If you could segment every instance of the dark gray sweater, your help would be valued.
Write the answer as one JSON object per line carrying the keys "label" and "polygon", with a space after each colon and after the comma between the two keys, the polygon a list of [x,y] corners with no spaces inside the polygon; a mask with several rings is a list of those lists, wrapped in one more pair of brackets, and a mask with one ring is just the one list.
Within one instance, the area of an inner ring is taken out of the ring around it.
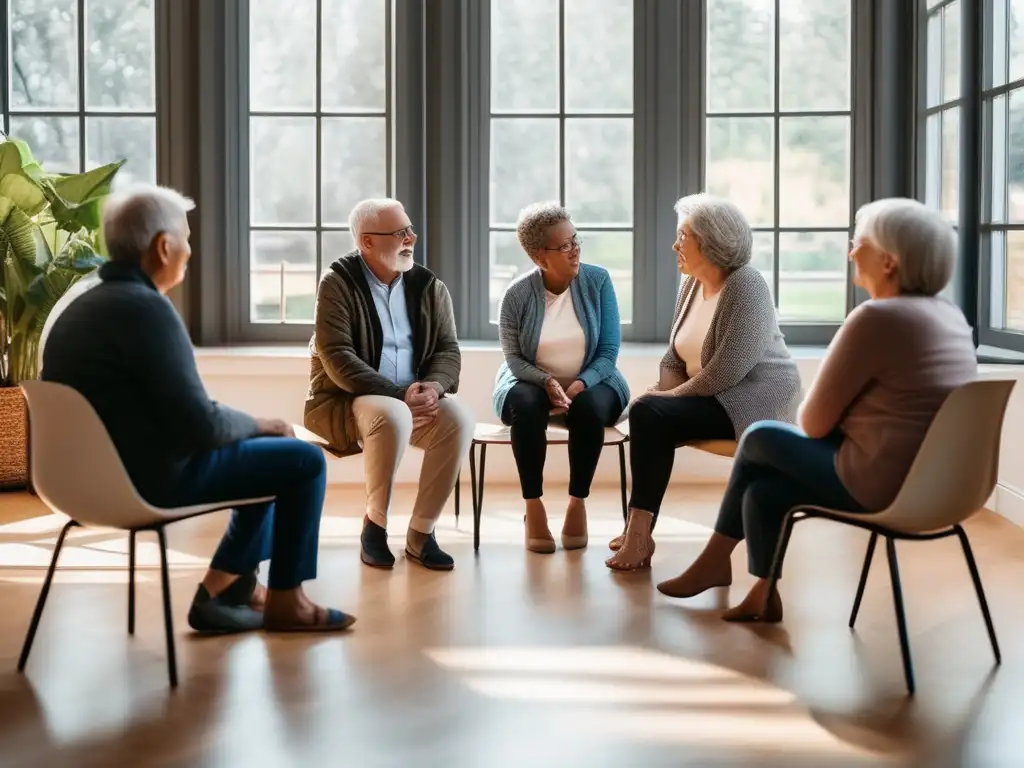
{"label": "dark gray sweater", "polygon": [[80,392],[91,404],[106,427],[137,490],[149,503],[160,504],[173,490],[182,469],[194,456],[258,434],[254,418],[210,400],[198,373],[191,341],[174,307],[140,269],[108,261],[100,269],[101,283],[73,301],[54,322],[43,351],[42,379],[68,385]]}

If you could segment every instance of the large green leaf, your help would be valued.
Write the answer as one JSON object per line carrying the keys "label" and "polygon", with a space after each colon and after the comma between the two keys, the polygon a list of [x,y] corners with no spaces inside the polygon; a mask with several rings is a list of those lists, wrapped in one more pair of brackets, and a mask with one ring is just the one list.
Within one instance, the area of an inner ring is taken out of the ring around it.
{"label": "large green leaf", "polygon": [[30,216],[34,216],[46,206],[46,197],[44,193],[44,173],[26,144],[16,139],[9,139],[0,144],[0,195],[9,199]]}
{"label": "large green leaf", "polygon": [[43,186],[50,203],[51,212],[59,227],[73,232],[83,228],[93,231],[101,227],[102,201],[110,192],[110,185],[117,172],[123,164],[123,160],[96,168],[81,174],[50,177]]}

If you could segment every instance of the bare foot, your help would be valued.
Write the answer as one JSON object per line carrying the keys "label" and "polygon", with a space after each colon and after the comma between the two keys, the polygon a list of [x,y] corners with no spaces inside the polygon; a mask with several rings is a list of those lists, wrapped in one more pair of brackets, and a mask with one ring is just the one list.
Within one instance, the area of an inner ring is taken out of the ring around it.
{"label": "bare foot", "polygon": [[265,611],[268,591],[262,584],[257,583],[252,595],[249,605],[252,609],[259,611]]}
{"label": "bare foot", "polygon": [[748,622],[777,623],[782,621],[783,615],[783,608],[780,595],[777,588],[773,588],[769,595],[767,587],[767,580],[759,579],[748,594],[740,604],[722,614],[722,618],[727,621],[734,622]]}
{"label": "bare foot", "polygon": [[621,547],[624,541],[625,537],[625,533],[624,533],[617,536],[610,540],[608,545],[610,550],[614,551],[618,551]]}
{"label": "bare foot", "polygon": [[702,555],[680,575],[674,578],[660,582],[657,586],[658,591],[670,597],[677,598],[688,598],[693,597],[709,589],[719,587],[729,587],[732,583],[731,561],[727,558],[716,562]]}
{"label": "bare foot", "polygon": [[611,557],[606,560],[606,566],[616,571],[632,571],[650,567],[651,558],[655,550],[655,544],[651,534],[653,516],[649,513],[641,510],[630,510],[629,520],[622,545]]}

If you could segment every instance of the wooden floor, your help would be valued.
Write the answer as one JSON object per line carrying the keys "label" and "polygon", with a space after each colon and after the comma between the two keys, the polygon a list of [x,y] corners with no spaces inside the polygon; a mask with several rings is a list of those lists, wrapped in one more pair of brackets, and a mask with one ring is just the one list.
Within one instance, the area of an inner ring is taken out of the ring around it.
{"label": "wooden floor", "polygon": [[[167,687],[157,551],[151,539],[141,544],[137,636],[126,635],[125,535],[89,530],[72,535],[25,676],[15,672],[17,656],[61,520],[25,494],[0,495],[0,766],[50,766],[524,766],[847,765],[1007,766],[1024,764],[1017,732],[1024,715],[1024,606],[1024,531],[987,512],[968,525],[1002,642],[1004,663],[995,669],[970,581],[955,541],[900,544],[900,562],[918,682],[917,698],[906,698],[884,555],[876,558],[856,633],[846,626],[867,534],[814,520],[797,526],[783,587],[787,619],[781,627],[756,629],[722,622],[715,611],[731,596],[720,593],[678,603],[656,593],[652,582],[678,573],[698,552],[714,518],[720,488],[674,489],[660,521],[653,572],[616,576],[605,567],[606,542],[621,526],[615,489],[602,490],[590,500],[591,547],[584,552],[537,555],[523,552],[521,502],[512,489],[488,488],[481,551],[474,558],[469,514],[457,528],[450,510],[439,527],[439,539],[458,561],[453,573],[430,573],[401,558],[392,573],[365,568],[357,560],[362,494],[333,488],[322,523],[320,577],[307,588],[316,599],[355,613],[360,620],[347,636],[196,638],[184,622],[189,601],[226,520],[223,514],[171,527],[172,579],[181,686],[172,693]],[[751,582],[740,547],[731,599],[739,599]],[[408,517],[395,513],[391,530],[397,554]],[[411,491],[401,490],[396,510],[410,509]],[[551,509],[556,536],[562,509]]]}

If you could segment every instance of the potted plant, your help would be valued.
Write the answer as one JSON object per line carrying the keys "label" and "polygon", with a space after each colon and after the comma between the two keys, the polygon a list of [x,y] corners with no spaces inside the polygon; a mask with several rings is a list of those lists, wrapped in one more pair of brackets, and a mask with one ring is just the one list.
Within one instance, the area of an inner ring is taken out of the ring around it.
{"label": "potted plant", "polygon": [[44,171],[25,142],[0,134],[0,313],[0,489],[24,488],[28,481],[27,454],[27,411],[20,384],[39,375],[39,342],[42,329],[54,305],[75,282],[98,267],[105,259],[101,236],[101,203],[110,192],[110,185],[123,160],[79,174],[52,174]]}

